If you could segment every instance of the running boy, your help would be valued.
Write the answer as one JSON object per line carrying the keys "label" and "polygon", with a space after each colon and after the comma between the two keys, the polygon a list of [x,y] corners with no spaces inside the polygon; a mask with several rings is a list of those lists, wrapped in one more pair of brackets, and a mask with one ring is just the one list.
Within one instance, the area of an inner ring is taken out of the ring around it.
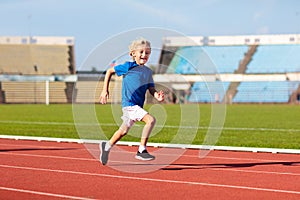
{"label": "running boy", "polygon": [[108,69],[105,76],[103,90],[100,96],[100,103],[105,104],[109,95],[108,89],[111,76],[115,73],[119,76],[123,76],[122,85],[122,108],[123,114],[122,118],[123,122],[119,129],[114,134],[108,142],[100,142],[100,161],[104,166],[108,161],[108,157],[110,149],[114,145],[124,136],[125,136],[136,121],[142,121],[146,124],[143,129],[139,148],[135,157],[136,159],[145,160],[152,160],[156,158],[147,152],[146,146],[150,134],[155,124],[156,120],[153,116],[143,109],[146,91],[149,90],[150,94],[156,98],[160,102],[164,100],[164,95],[163,91],[156,91],[152,75],[152,71],[145,65],[148,60],[151,53],[151,47],[150,42],[142,38],[137,40],[133,41],[129,47],[129,53],[133,60],[133,62],[125,62],[125,63]]}

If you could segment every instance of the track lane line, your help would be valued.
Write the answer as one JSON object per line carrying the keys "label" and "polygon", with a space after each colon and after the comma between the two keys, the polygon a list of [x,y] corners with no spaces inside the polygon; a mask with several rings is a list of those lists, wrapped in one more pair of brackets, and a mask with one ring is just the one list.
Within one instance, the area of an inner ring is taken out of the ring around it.
{"label": "track lane line", "polygon": [[[207,155],[209,156],[205,156],[205,158],[214,158],[228,160],[237,160],[242,161],[240,160],[249,161],[255,161],[274,162],[288,162],[288,160],[282,160],[284,159],[278,160],[265,159],[251,158],[244,158],[236,157],[238,158],[231,157],[215,156],[211,156]],[[23,147],[27,148],[25,147],[35,148],[33,147],[40,148],[50,148],[48,149],[55,148],[64,148],[60,146],[50,145],[52,146],[47,145],[47,146],[23,144],[12,144],[0,143],[0,145],[8,146]],[[80,151],[82,151],[99,152],[99,148],[91,148],[87,149],[86,147],[80,148],[79,147],[75,150]],[[199,158],[199,155],[185,155],[187,154],[181,156],[187,157],[190,157]],[[202,149],[187,149],[187,151],[190,150],[202,151]],[[231,152],[238,153],[238,151],[237,151],[228,151],[228,154],[233,153]],[[245,153],[258,153],[256,152],[242,152]],[[217,150],[211,150],[212,152],[215,151],[219,151]],[[98,144],[96,144],[94,145],[98,146]],[[121,146],[125,146],[123,145],[118,145]],[[164,155],[168,155],[166,154],[161,154]],[[82,144],[80,145],[85,145],[83,144]],[[122,153],[122,151],[119,152]],[[60,142],[59,144],[61,144]],[[154,146],[153,148],[155,148]],[[2,153],[1,151],[0,153]],[[170,156],[172,156],[171,154]]]}
{"label": "track lane line", "polygon": [[36,171],[42,171],[58,173],[62,173],[79,175],[94,176],[111,178],[120,179],[136,180],[141,181],[149,181],[153,182],[170,183],[181,184],[196,185],[212,187],[219,187],[225,188],[240,189],[256,191],[269,192],[282,193],[299,195],[300,197],[300,191],[286,190],[274,189],[268,188],[250,187],[246,186],[232,185],[218,184],[201,182],[187,181],[170,180],[162,179],[158,179],[142,177],[124,176],[120,175],[106,174],[91,173],[85,172],[74,171],[58,170],[42,168],[25,167],[8,165],[0,165],[0,167],[4,168],[15,169],[27,170]]}
{"label": "track lane line", "polygon": [[[284,159],[278,160],[265,159],[251,158],[230,157],[216,156],[209,156],[209,155],[204,158],[211,158],[229,160],[237,160],[242,161],[240,160],[247,161],[254,161],[273,162],[287,162],[290,160],[282,160]],[[25,147],[35,148],[33,147],[39,148],[49,148],[49,150],[52,148],[62,148],[63,150],[63,147],[59,146],[49,146],[31,145],[25,145],[17,144],[19,145],[11,144],[0,144],[0,145],[9,146],[14,146]],[[183,157],[199,158],[199,156],[197,155],[180,155]],[[92,148],[88,150],[90,151],[99,152],[99,148]],[[85,151],[88,149],[84,148],[78,148],[73,150],[81,151]],[[167,155],[172,156],[172,154],[160,154],[163,155]],[[117,151],[115,152],[124,153],[121,151]],[[248,153],[255,153],[253,152],[245,152]],[[200,151],[197,149],[192,149],[198,151]],[[5,152],[0,152],[0,153],[4,153]],[[231,152],[227,153],[230,154],[230,153]],[[234,152],[237,153],[239,152]],[[121,144],[120,146],[122,146]],[[44,150],[46,149],[42,149]]]}
{"label": "track lane line", "polygon": [[[202,167],[208,170],[221,171],[227,171],[240,172],[247,173],[266,174],[283,175],[296,176],[300,176],[300,173],[280,172],[269,171],[255,170],[247,170],[235,169],[225,168],[220,164],[219,169],[217,165],[215,168],[211,167],[209,169],[209,164],[203,164],[203,166]],[[0,154],[22,156],[33,157],[46,158],[61,159],[72,160],[85,161],[98,162],[100,161],[95,158],[82,158],[70,157],[60,156],[42,155],[30,154],[16,153],[12,153],[0,152]],[[130,164],[140,164],[140,162],[125,162],[119,161],[114,160],[109,162],[113,163]],[[189,166],[188,169],[196,169],[200,167],[194,166]],[[176,164],[177,167],[184,167],[187,165],[181,164]],[[270,160],[260,160],[263,161],[272,161]],[[291,161],[283,161],[286,162],[293,162]],[[281,161],[277,161],[275,162],[279,162]],[[217,157],[212,157],[215,158]],[[253,159],[256,160],[258,159]],[[166,165],[161,165],[164,166]]]}
{"label": "track lane line", "polygon": [[96,199],[81,197],[66,195],[50,193],[45,192],[41,192],[37,191],[29,190],[14,188],[0,186],[0,190],[3,190],[15,192],[27,193],[37,195],[46,196],[62,198],[66,199],[83,200],[94,200]]}
{"label": "track lane line", "polygon": [[[282,132],[294,132],[299,133],[300,129],[296,129],[278,128],[272,128],[258,127],[254,128],[250,127],[218,127],[198,126],[186,126],[166,125],[158,125],[155,127],[162,128],[167,128],[176,129],[180,128],[189,129],[200,129],[204,130],[209,129],[222,130],[243,131],[263,131]],[[118,125],[114,123],[84,123],[64,122],[59,122],[43,121],[45,122],[37,121],[26,121],[6,120],[0,120],[0,123],[7,124],[28,124],[33,125],[31,124],[38,125],[60,125],[71,126],[75,126],[76,124],[82,126],[100,126],[117,127]]]}

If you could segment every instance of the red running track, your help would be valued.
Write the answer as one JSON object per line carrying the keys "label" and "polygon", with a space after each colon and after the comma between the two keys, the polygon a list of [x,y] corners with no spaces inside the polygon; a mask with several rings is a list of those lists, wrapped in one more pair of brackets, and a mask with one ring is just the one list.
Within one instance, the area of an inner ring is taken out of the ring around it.
{"label": "red running track", "polygon": [[[29,199],[137,199],[220,199],[228,200],[239,199],[271,199],[275,200],[288,199],[300,199],[300,155],[219,151],[213,151],[203,158],[199,158],[199,150],[188,150],[178,159],[170,165],[162,165],[155,171],[144,173],[130,173],[116,170],[116,166],[126,167],[142,166],[146,167],[154,164],[150,162],[144,162],[131,159],[127,161],[123,159],[118,160],[118,156],[112,156],[113,159],[109,161],[108,166],[102,166],[86,149],[84,144],[12,140],[0,139],[0,199],[20,199],[24,200]],[[123,146],[119,148],[127,151],[133,159],[137,147]],[[156,148],[148,148],[158,158],[162,156],[173,156],[159,154]],[[99,154],[98,146],[94,145],[92,150]]]}

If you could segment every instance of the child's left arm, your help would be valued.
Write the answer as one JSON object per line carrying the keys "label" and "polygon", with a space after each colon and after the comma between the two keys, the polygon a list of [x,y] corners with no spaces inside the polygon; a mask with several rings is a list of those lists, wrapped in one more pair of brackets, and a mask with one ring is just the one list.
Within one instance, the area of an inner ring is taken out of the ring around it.
{"label": "child's left arm", "polygon": [[149,91],[152,96],[153,96],[160,102],[164,101],[164,93],[161,89],[158,93],[154,87],[149,87]]}

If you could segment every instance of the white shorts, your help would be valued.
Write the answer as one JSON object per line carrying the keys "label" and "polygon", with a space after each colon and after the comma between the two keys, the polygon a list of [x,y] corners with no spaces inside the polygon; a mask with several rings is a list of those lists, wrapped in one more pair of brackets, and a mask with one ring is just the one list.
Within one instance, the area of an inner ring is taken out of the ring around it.
{"label": "white shorts", "polygon": [[129,128],[133,126],[136,121],[141,121],[146,114],[148,114],[148,112],[144,110],[144,109],[137,105],[133,106],[124,107],[122,110],[123,112],[123,116],[120,118],[122,119],[124,124]]}

